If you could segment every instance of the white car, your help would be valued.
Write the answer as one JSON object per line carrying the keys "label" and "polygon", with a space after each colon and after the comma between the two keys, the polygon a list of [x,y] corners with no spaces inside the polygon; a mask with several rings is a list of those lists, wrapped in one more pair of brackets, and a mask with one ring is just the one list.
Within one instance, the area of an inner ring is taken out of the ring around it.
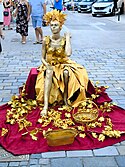
{"label": "white car", "polygon": [[101,15],[106,15],[110,14],[111,15],[115,15],[115,11],[119,9],[120,9],[120,12],[121,14],[124,13],[124,0],[119,0],[115,3],[117,4],[114,4],[114,0],[97,0],[97,2],[95,2],[92,6],[92,16]]}
{"label": "white car", "polygon": [[91,12],[92,10],[92,5],[97,1],[95,0],[82,0],[82,1],[78,3],[78,13],[85,12]]}

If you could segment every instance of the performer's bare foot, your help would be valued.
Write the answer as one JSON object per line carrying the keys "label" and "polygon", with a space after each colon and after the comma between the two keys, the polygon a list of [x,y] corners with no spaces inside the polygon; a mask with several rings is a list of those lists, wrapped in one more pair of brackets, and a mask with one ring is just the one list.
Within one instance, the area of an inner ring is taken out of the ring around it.
{"label": "performer's bare foot", "polygon": [[46,116],[47,114],[48,109],[47,108],[43,108],[43,109],[40,114],[42,116]]}

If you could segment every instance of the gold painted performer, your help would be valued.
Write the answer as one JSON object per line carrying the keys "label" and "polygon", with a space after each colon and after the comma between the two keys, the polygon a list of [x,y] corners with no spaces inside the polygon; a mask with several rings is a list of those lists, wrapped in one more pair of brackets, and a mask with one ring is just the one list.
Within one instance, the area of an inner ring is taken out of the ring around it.
{"label": "gold painted performer", "polygon": [[50,27],[52,32],[52,36],[48,36],[44,37],[42,48],[42,64],[39,69],[39,73],[37,77],[36,85],[35,90],[36,88],[36,97],[38,101],[44,102],[44,106],[42,112],[41,110],[41,115],[46,115],[47,113],[49,104],[62,104],[63,101],[65,105],[70,105],[74,107],[76,107],[77,106],[79,102],[85,100],[86,96],[86,92],[88,83],[88,76],[85,68],[84,67],[69,59],[69,55],[70,57],[72,52],[70,38],[70,33],[65,33],[63,37],[59,34],[66,19],[66,15],[56,10],[47,13],[44,17],[44,18],[49,26],[50,23]]}

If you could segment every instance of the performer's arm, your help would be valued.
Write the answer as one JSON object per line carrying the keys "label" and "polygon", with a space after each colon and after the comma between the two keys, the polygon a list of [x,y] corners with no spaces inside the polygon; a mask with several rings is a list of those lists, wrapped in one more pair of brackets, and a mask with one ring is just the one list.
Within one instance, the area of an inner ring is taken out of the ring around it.
{"label": "performer's arm", "polygon": [[65,34],[66,40],[65,52],[67,56],[71,56],[72,52],[71,43],[71,39],[70,41],[71,36],[69,32]]}

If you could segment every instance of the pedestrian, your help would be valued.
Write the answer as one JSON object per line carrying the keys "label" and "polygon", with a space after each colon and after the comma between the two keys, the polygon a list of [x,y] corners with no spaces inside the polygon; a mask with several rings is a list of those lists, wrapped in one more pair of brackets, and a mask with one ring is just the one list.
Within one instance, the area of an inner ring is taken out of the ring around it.
{"label": "pedestrian", "polygon": [[46,2],[43,0],[36,0],[38,1],[34,0],[29,0],[30,9],[30,13],[32,18],[32,23],[34,30],[35,28],[36,42],[35,40],[34,44],[42,44],[43,38],[43,32],[41,26],[42,28],[43,15],[46,14]]}
{"label": "pedestrian", "polygon": [[4,9],[3,4],[3,0],[0,0],[0,26],[3,25],[3,13]]}
{"label": "pedestrian", "polygon": [[62,0],[54,0],[54,9],[55,9],[61,12],[63,8],[63,4]]}
{"label": "pedestrian", "polygon": [[[0,36],[3,40],[4,38],[4,36],[2,31],[3,21],[3,10],[4,12],[3,2],[4,1],[0,0]],[[0,42],[0,54],[2,52],[2,48],[1,41]]]}
{"label": "pedestrian", "polygon": [[30,17],[29,16],[29,5],[27,0],[20,0],[18,5],[17,6],[15,13],[13,14],[15,18],[16,16],[16,32],[21,34],[22,40],[21,39],[22,44],[25,44],[26,42],[26,38],[28,35],[28,22]]}
{"label": "pedestrian", "polygon": [[[4,39],[4,35],[3,34],[1,26],[0,29],[0,36],[3,40]],[[2,48],[1,41],[0,39],[0,54],[2,52]]]}
{"label": "pedestrian", "polygon": [[11,1],[9,0],[5,0],[3,1],[4,9],[4,19],[3,26],[3,30],[5,30],[5,26],[8,26],[8,30],[12,30],[11,26],[10,28],[11,18],[11,11],[10,13]]}
{"label": "pedestrian", "polygon": [[71,0],[72,11],[74,12],[74,0]]}

